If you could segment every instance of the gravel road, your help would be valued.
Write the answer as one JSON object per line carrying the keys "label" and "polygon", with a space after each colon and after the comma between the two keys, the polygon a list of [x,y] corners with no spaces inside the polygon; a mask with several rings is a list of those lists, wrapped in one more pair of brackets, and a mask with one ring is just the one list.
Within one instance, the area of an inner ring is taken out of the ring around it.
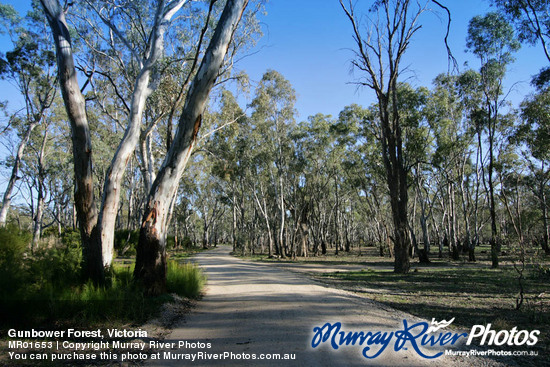
{"label": "gravel road", "polygon": [[[322,327],[326,323],[342,322],[342,331],[390,331],[402,330],[404,318],[410,323],[421,321],[411,315],[392,309],[345,291],[329,288],[313,281],[302,275],[268,264],[245,261],[229,255],[230,247],[221,247],[199,254],[194,259],[206,272],[208,280],[205,296],[164,341],[175,345],[160,351],[161,361],[149,361],[154,366],[385,366],[495,366],[492,360],[442,356],[434,360],[423,359],[410,347],[394,351],[395,338],[376,359],[367,359],[361,355],[364,346],[342,346],[336,351],[328,343],[322,343],[316,349],[311,347],[314,326]],[[263,360],[259,359],[271,353],[296,357],[291,360]],[[423,350],[431,356],[442,350]],[[179,342],[188,343],[183,349],[176,346]],[[227,358],[216,360],[212,358],[217,354],[223,356]]]}

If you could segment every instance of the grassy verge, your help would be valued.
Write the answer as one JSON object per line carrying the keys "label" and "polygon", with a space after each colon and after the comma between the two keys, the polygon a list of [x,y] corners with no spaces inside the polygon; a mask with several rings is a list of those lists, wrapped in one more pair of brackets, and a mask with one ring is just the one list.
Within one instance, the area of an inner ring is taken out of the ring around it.
{"label": "grassy verge", "polygon": [[145,298],[141,289],[133,281],[133,258],[117,259],[107,275],[106,285],[97,286],[90,282],[82,283],[81,276],[82,250],[80,246],[78,233],[68,231],[59,238],[55,238],[52,244],[40,246],[31,253],[28,248],[29,234],[14,227],[0,228],[0,311],[0,331],[8,327],[56,328],[65,325],[73,327],[85,327],[100,326],[104,323],[111,327],[127,324],[138,325],[157,313],[161,305],[172,299],[172,292],[184,298],[198,298],[205,280],[197,266],[180,263],[181,260],[195,251],[172,251],[171,255],[176,260],[170,260],[168,265],[167,286],[169,293],[158,297]]}
{"label": "grassy verge", "polygon": [[[5,276],[0,281],[0,366],[56,366],[60,364],[51,360],[13,359],[8,357],[9,352],[28,354],[56,352],[52,349],[38,350],[34,346],[15,349],[8,348],[8,341],[16,339],[6,337],[8,329],[25,330],[102,330],[104,337],[100,341],[120,340],[115,337],[109,338],[107,329],[134,330],[143,328],[148,333],[147,338],[162,338],[174,321],[187,311],[191,304],[190,300],[200,297],[206,278],[196,265],[182,262],[190,254],[174,253],[167,265],[167,293],[156,297],[145,297],[141,288],[133,280],[134,258],[117,259],[110,270],[105,285],[99,286],[89,282],[83,284],[79,279],[81,254],[80,247],[62,246],[47,249],[26,257],[20,255],[26,246],[8,246],[0,244],[0,274]],[[75,362],[68,360],[68,365],[112,365],[113,361],[105,360]],[[68,339],[79,341],[98,341],[98,339],[66,337],[59,342]],[[120,353],[134,352],[134,349],[116,349]],[[97,354],[105,350],[90,350],[85,351]],[[37,338],[24,341],[44,341]],[[61,349],[61,353],[66,352],[70,354],[70,350]],[[146,348],[145,353],[151,352]]]}
{"label": "grassy verge", "polygon": [[54,285],[47,283],[39,290],[23,290],[18,292],[11,297],[0,302],[5,312],[1,320],[1,328],[10,327],[52,327],[56,328],[71,327],[114,327],[124,325],[139,325],[157,314],[162,304],[173,300],[172,294],[187,298],[197,298],[200,294],[205,281],[202,271],[192,264],[180,264],[171,260],[168,264],[167,283],[168,294],[155,297],[144,297],[142,290],[132,281],[133,265],[115,265],[112,270],[108,284],[104,286],[96,286],[90,282],[83,284],[60,284]]}

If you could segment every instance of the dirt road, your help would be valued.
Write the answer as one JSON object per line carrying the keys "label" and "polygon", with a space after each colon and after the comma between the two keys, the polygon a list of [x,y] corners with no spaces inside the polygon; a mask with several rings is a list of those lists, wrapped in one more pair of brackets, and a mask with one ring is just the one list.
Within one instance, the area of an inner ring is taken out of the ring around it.
{"label": "dirt road", "polygon": [[[230,248],[222,247],[197,255],[195,260],[205,271],[209,279],[205,296],[185,319],[166,339],[166,343],[175,343],[172,347],[160,351],[161,361],[152,361],[150,365],[161,366],[317,366],[440,366],[466,365],[453,358],[442,356],[434,360],[422,359],[410,346],[394,352],[395,338],[377,358],[367,359],[362,356],[364,346],[342,346],[336,351],[330,345],[330,339],[316,348],[311,347],[314,327],[321,327],[326,323],[342,322],[342,331],[394,331],[403,329],[403,318],[412,323],[420,321],[410,315],[394,310],[347,292],[324,287],[300,274],[293,273],[269,264],[261,264],[238,259],[229,255]],[[281,358],[296,358],[287,360],[259,359],[273,357],[272,353],[279,354]],[[446,347],[426,352],[432,356]],[[475,365],[485,365],[490,361],[482,360]],[[176,346],[180,342],[188,344],[181,349]],[[165,352],[169,352],[170,359],[165,359]],[[210,359],[219,354],[220,360]],[[374,345],[371,354],[379,348]],[[468,365],[472,365],[473,359],[468,359]]]}

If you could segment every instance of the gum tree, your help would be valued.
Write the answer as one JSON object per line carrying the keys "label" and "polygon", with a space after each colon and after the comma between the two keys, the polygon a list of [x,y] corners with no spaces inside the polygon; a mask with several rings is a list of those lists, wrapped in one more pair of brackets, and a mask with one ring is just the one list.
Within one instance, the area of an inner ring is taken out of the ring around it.
{"label": "gum tree", "polygon": [[[534,45],[540,42],[547,60],[550,62],[550,51],[549,47],[550,39],[550,13],[548,10],[548,0],[491,0],[503,14],[510,23],[513,24],[518,34],[519,41],[529,44]],[[533,82],[537,87],[541,88],[548,84],[550,80],[550,67],[545,67],[534,77]]]}
{"label": "gum tree", "polygon": [[0,77],[13,83],[19,91],[25,105],[22,110],[12,115],[9,122],[4,131],[15,130],[19,138],[19,142],[12,159],[11,174],[4,193],[0,213],[0,227],[5,226],[13,192],[20,174],[21,162],[32,134],[36,127],[43,123],[47,113],[50,109],[56,95],[56,75],[53,68],[55,61],[51,42],[48,42],[47,36],[41,27],[41,20],[32,9],[26,18],[21,19],[17,13],[10,5],[0,5],[0,16],[3,27],[2,31],[7,33],[13,45],[13,49],[5,54],[0,60]]}
{"label": "gum tree", "polygon": [[140,230],[134,277],[144,285],[147,294],[157,294],[165,291],[166,281],[166,239],[169,211],[178,189],[179,182],[195,145],[201,124],[202,118],[209,94],[219,74],[229,47],[247,4],[248,0],[230,0],[226,3],[208,47],[186,95],[185,102],[173,141],[153,184],[148,196]]}
{"label": "gum tree", "polygon": [[415,33],[420,29],[419,18],[426,10],[426,4],[422,6],[408,0],[384,1],[376,1],[369,10],[369,30],[368,35],[361,31],[360,16],[356,13],[354,4],[351,0],[347,5],[341,0],[340,4],[351,24],[356,45],[353,66],[362,73],[362,80],[358,83],[372,89],[376,93],[378,116],[374,121],[379,132],[379,140],[390,199],[393,224],[393,238],[395,253],[394,272],[399,273],[406,273],[410,270],[409,251],[411,244],[408,217],[408,185],[407,178],[409,170],[405,163],[403,124],[399,110],[398,91],[398,80],[401,74],[401,61]]}
{"label": "gum tree", "polygon": [[489,206],[491,221],[491,253],[492,267],[496,269],[499,265],[500,242],[496,214],[494,172],[495,159],[495,144],[502,120],[501,111],[507,102],[504,97],[503,83],[507,66],[514,61],[512,53],[518,50],[520,45],[515,37],[513,28],[500,14],[494,12],[481,16],[477,16],[471,19],[468,29],[467,46],[470,51],[479,58],[481,66],[480,71],[480,78],[481,104],[478,111],[475,115],[475,122],[478,132],[478,139],[481,140],[481,131],[485,131],[488,151],[488,165],[486,175],[487,190],[489,198]]}
{"label": "gum tree", "polygon": [[[180,109],[198,66],[205,57],[200,45],[211,37],[212,17],[215,1],[210,1],[202,28],[193,23],[189,27],[193,34],[176,36],[170,46],[172,59],[166,59],[165,36],[170,29],[172,17],[186,4],[186,0],[139,2],[86,1],[84,7],[88,13],[80,14],[80,21],[88,24],[93,37],[78,39],[91,50],[92,57],[83,59],[84,65],[75,65],[69,29],[65,17],[68,10],[61,7],[57,0],[42,0],[42,4],[49,21],[56,45],[61,88],[72,129],[72,133],[75,167],[75,202],[84,245],[86,263],[93,264],[92,269],[85,270],[93,279],[102,280],[104,268],[109,267],[113,256],[113,236],[120,203],[120,197],[124,174],[140,140],[146,140],[158,121],[167,116],[169,127],[176,110]],[[111,124],[119,124],[123,126],[124,133],[105,175],[100,205],[95,202],[92,171],[92,147],[86,107],[77,79],[77,69],[88,77],[84,87],[94,84],[99,78],[110,94],[99,98],[96,92],[93,102],[100,106],[103,113],[103,119],[112,119]],[[159,79],[169,70],[184,70],[186,74],[177,78],[175,98],[166,98],[163,111],[147,110],[147,102],[150,95],[160,83]],[[145,189],[151,188],[154,175],[152,166],[143,169],[149,181]],[[166,146],[172,146],[172,130],[168,129]],[[149,152],[141,152],[140,156],[150,158]],[[119,114],[126,115],[126,121],[118,118]],[[144,111],[154,112],[154,118]],[[180,43],[189,41],[190,45]],[[148,124],[144,128],[144,119]],[[95,24],[91,18],[98,20]]]}

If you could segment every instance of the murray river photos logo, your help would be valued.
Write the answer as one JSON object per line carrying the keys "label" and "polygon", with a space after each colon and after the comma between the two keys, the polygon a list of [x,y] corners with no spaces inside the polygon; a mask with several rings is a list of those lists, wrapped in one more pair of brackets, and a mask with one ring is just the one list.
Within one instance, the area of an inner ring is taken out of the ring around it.
{"label": "murray river photos logo", "polygon": [[[362,356],[368,359],[374,359],[381,355],[388,347],[393,346],[393,350],[397,352],[411,348],[420,356],[427,359],[434,359],[443,355],[445,351],[434,351],[433,349],[440,347],[447,347],[464,342],[468,345],[475,341],[482,345],[490,346],[497,345],[520,346],[524,345],[533,346],[538,342],[539,330],[528,331],[524,330],[518,331],[516,327],[509,330],[492,330],[491,324],[483,325],[474,325],[469,333],[459,332],[441,331],[453,323],[454,318],[448,321],[444,320],[438,322],[433,318],[431,324],[424,322],[410,323],[404,318],[402,329],[393,331],[343,331],[341,322],[326,323],[322,326],[313,327],[313,336],[311,345],[314,349],[324,343],[328,344],[336,350],[344,346],[362,346]],[[425,348],[430,348],[428,353]]]}

